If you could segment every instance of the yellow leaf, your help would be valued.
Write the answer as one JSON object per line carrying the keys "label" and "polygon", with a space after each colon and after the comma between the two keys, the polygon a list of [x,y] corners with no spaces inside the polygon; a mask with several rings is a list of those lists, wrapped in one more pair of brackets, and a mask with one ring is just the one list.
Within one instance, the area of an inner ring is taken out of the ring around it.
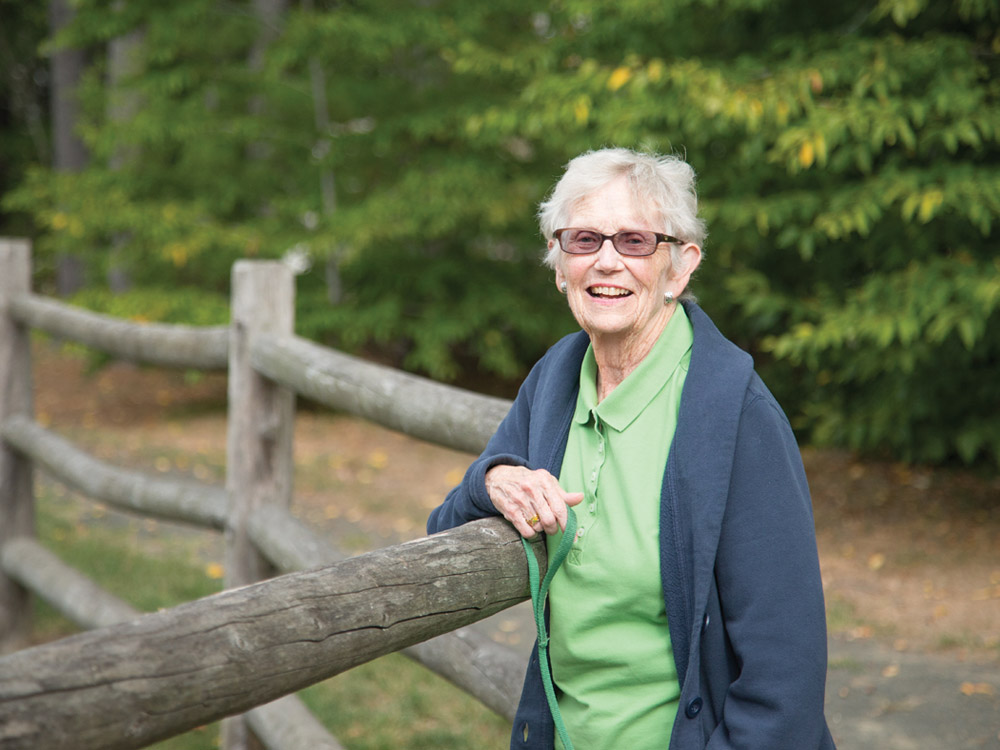
{"label": "yellow leaf", "polygon": [[61,212],[54,214],[50,222],[53,229],[58,231],[66,228],[69,222],[67,215]]}
{"label": "yellow leaf", "polygon": [[167,246],[167,253],[174,265],[179,268],[185,266],[187,262],[189,253],[185,245],[175,242]]}
{"label": "yellow leaf", "polygon": [[798,156],[800,164],[807,169],[813,164],[815,156],[814,145],[810,142],[805,140],[800,147]]}
{"label": "yellow leaf", "polygon": [[786,125],[790,111],[789,105],[784,101],[779,101],[776,107],[776,114],[779,125]]}
{"label": "yellow leaf", "polygon": [[662,77],[664,70],[663,62],[658,59],[654,59],[649,64],[647,68],[647,74],[650,81],[655,83],[659,81]]}
{"label": "yellow leaf", "polygon": [[577,102],[574,108],[574,114],[577,122],[581,124],[586,123],[589,117],[589,111],[590,109],[588,101],[584,98],[580,98]]}
{"label": "yellow leaf", "polygon": [[943,202],[943,193],[939,190],[930,190],[921,197],[918,210],[918,218],[923,223],[927,223],[934,215],[937,209]]}
{"label": "yellow leaf", "polygon": [[621,66],[614,70],[608,80],[607,86],[610,91],[616,91],[626,84],[632,76],[632,72],[627,67]]}
{"label": "yellow leaf", "polygon": [[871,555],[868,561],[868,566],[871,571],[879,571],[884,565],[886,560],[884,555],[881,552]]}
{"label": "yellow leaf", "polygon": [[960,691],[966,696],[979,695],[993,696],[995,692],[993,686],[989,683],[982,682],[982,683],[963,682],[960,687]]}
{"label": "yellow leaf", "polygon": [[371,453],[368,460],[369,466],[375,469],[382,469],[386,467],[389,461],[389,456],[385,451],[377,450]]}
{"label": "yellow leaf", "polygon": [[886,678],[892,678],[898,676],[900,669],[899,665],[895,664],[890,664],[885,667],[882,671],[882,676]]}
{"label": "yellow leaf", "polygon": [[219,563],[213,562],[206,565],[205,572],[208,577],[214,580],[222,579],[224,575],[224,567]]}
{"label": "yellow leaf", "polygon": [[827,145],[825,140],[825,136],[821,133],[816,133],[814,140],[814,144],[817,160],[821,165],[826,162],[827,154]]}

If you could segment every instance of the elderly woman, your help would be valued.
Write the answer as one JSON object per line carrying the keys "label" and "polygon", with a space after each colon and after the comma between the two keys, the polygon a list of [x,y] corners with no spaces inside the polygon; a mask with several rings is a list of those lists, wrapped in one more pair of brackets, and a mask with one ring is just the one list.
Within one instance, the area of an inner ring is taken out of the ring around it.
{"label": "elderly woman", "polygon": [[[677,749],[809,750],[834,748],[823,714],[826,665],[825,615],[809,493],[796,441],[780,407],[754,371],[751,358],[722,336],[707,315],[686,295],[687,284],[701,260],[705,228],[698,216],[693,169],[680,159],[609,148],[573,158],[539,215],[557,285],[582,329],[553,346],[528,375],[511,409],[486,448],[427,523],[431,533],[490,515],[502,515],[526,538],[545,532],[550,554],[558,544],[572,505],[580,523],[569,555],[552,580],[549,596],[550,662],[561,715],[573,745],[581,750],[668,748]],[[558,742],[544,692],[535,644],[512,734],[511,748],[551,748]]]}

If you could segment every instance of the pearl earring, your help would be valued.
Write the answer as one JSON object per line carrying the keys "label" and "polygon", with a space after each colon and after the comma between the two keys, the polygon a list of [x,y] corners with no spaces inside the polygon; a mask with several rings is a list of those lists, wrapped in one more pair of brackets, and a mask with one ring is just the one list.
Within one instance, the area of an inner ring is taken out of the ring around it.
{"label": "pearl earring", "polygon": [[669,291],[664,294],[664,304],[669,305],[674,299],[674,294]]}
{"label": "pearl earring", "polygon": [[561,282],[559,287],[561,292],[564,294],[568,293],[567,292],[568,287],[567,282],[563,281],[564,282]]}

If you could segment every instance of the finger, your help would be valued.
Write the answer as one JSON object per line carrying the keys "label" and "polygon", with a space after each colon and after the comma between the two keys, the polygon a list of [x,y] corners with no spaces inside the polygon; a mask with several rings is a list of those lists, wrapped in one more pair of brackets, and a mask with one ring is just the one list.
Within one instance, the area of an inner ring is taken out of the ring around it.
{"label": "finger", "polygon": [[535,516],[527,517],[520,515],[513,519],[509,519],[512,523],[517,531],[524,537],[528,539],[533,539],[537,534],[536,526],[539,522]]}

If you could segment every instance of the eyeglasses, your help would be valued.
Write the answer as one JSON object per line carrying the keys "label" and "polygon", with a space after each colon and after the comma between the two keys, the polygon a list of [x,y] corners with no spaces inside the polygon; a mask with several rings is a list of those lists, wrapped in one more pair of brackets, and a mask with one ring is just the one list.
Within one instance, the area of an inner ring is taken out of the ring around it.
{"label": "eyeglasses", "polygon": [[669,243],[682,244],[683,241],[672,236],[656,232],[643,230],[624,230],[611,235],[606,235],[591,229],[563,228],[555,231],[554,236],[559,242],[561,250],[570,254],[589,254],[597,252],[606,240],[611,240],[613,246],[618,253],[624,256],[635,257],[647,256],[653,254],[660,243]]}

